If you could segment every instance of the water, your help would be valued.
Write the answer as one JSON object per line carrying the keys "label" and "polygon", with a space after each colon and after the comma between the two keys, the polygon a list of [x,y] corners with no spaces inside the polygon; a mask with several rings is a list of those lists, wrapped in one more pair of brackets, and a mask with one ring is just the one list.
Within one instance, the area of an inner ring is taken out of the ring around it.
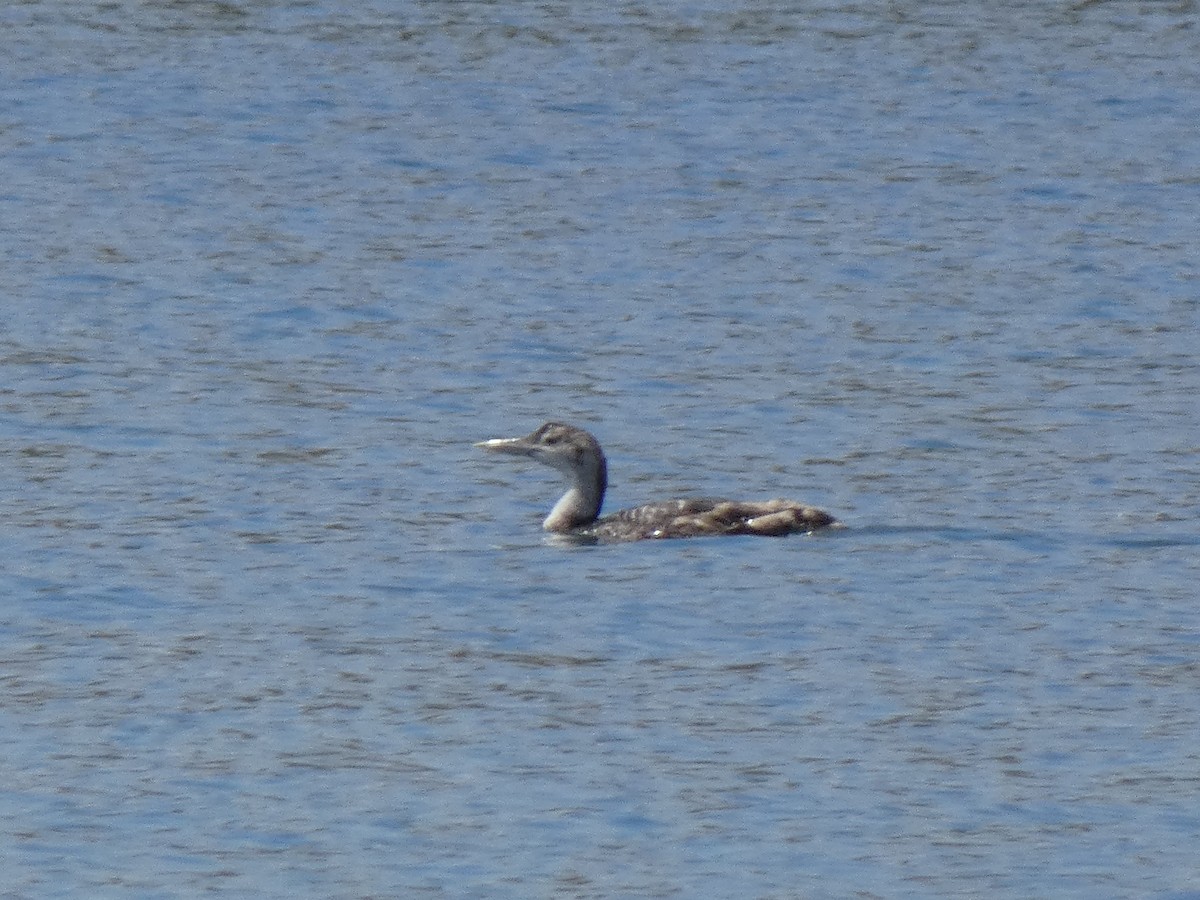
{"label": "water", "polygon": [[[0,579],[0,886],[6,896],[863,897],[1200,896],[1200,750],[1200,577],[1196,234],[1200,233],[1200,45],[1186,3],[800,6],[784,4],[338,4],[11,4],[3,12],[0,400],[6,564]],[[537,529],[557,490],[551,474],[477,452],[472,441],[527,432],[550,416],[592,427],[610,452],[611,508],[680,493],[797,497],[836,511],[851,527],[832,535],[563,549]]]}

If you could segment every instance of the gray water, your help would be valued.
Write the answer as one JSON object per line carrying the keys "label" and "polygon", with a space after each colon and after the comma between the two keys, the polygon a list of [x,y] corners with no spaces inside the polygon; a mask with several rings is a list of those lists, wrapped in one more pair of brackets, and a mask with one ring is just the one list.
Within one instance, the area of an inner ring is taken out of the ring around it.
{"label": "gray water", "polygon": [[[1193,3],[816,4],[638,3],[31,3],[0,9],[0,302],[0,433],[5,561],[0,583],[0,892],[5,897],[1200,897],[1200,444],[1195,399],[1200,389],[1200,28]],[[548,543],[538,525],[559,491],[552,472],[479,453],[472,441],[526,433],[549,417],[592,428],[611,457],[610,508],[676,495],[792,496],[833,510],[849,528],[809,538],[700,540],[573,548]]]}

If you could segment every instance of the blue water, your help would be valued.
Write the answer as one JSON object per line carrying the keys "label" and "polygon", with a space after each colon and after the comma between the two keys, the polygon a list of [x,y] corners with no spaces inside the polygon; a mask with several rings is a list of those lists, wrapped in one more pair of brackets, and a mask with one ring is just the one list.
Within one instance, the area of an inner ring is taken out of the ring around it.
{"label": "blue water", "polygon": [[[0,140],[6,171],[0,190],[0,442],[5,560],[0,583],[0,892],[6,897],[1097,897],[1200,897],[1200,531],[1199,331],[1200,327],[1200,35],[1188,6],[1163,3],[936,5],[373,3],[66,4],[35,0],[0,10]],[[550,417],[590,427],[609,451],[612,508],[673,495],[794,496],[836,512],[850,527],[812,538],[703,540],[572,548],[548,542],[538,525],[557,495],[553,473],[475,451],[472,441],[525,433]]]}

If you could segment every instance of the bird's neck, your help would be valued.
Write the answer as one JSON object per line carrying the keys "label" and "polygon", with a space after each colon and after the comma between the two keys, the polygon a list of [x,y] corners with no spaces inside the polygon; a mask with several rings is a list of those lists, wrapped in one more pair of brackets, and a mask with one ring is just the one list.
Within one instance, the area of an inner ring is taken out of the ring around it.
{"label": "bird's neck", "polygon": [[606,485],[606,468],[602,462],[597,471],[577,474],[573,477],[571,486],[558,501],[542,524],[546,531],[558,532],[566,532],[592,523],[597,519],[603,502]]}

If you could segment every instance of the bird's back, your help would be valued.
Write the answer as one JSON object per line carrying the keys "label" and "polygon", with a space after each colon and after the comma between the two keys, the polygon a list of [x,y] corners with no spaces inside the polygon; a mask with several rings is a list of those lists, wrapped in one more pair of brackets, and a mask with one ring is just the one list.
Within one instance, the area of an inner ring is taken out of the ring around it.
{"label": "bird's back", "polygon": [[690,498],[648,504],[613,513],[577,530],[580,535],[606,541],[624,541],[716,535],[740,535],[779,536],[795,533],[805,533],[836,523],[835,519],[823,510],[794,501],[779,499],[767,501],[735,501],[706,498]]}

